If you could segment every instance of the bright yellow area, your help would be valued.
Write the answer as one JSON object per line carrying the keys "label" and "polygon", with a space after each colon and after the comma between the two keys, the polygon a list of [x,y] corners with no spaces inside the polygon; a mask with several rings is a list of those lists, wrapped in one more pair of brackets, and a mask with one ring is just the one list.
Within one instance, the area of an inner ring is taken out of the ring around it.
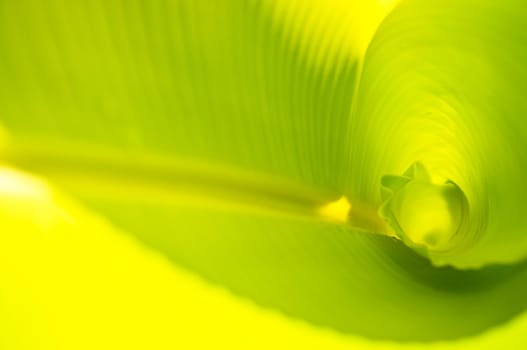
{"label": "bright yellow area", "polygon": [[319,215],[324,218],[328,220],[340,222],[348,222],[349,215],[351,208],[351,204],[345,196],[339,197],[339,199],[321,206],[318,210]]}
{"label": "bright yellow area", "polygon": [[7,166],[2,166],[0,169],[0,194],[5,197],[18,198],[48,199],[51,193],[47,186],[27,175]]}
{"label": "bright yellow area", "polygon": [[[288,318],[277,312],[261,308],[247,300],[235,296],[220,287],[210,285],[196,276],[170,263],[162,256],[146,248],[102,219],[53,191],[43,182],[12,169],[1,167],[0,210],[0,349],[279,349],[422,349],[420,344],[398,344],[387,342],[376,342],[315,327],[304,322]],[[490,332],[479,338],[465,340],[460,342],[435,344],[430,349],[473,349],[497,348],[522,348],[525,343],[524,331],[527,327],[527,316],[507,327]],[[40,215],[46,218],[45,226],[40,223]]]}
{"label": "bright yellow area", "polygon": [[[296,344],[302,344],[304,348],[338,347],[342,337],[329,331],[317,330],[301,322],[287,319],[279,313],[263,309],[246,300],[239,299],[223,289],[208,284],[196,276],[171,264],[162,256],[145,248],[138,242],[114,228],[108,223],[54,192],[42,182],[37,179],[10,168],[0,168],[0,220],[2,224],[0,235],[0,349],[97,349],[260,348],[292,347]],[[48,220],[44,226],[40,221],[40,215]]]}
{"label": "bright yellow area", "polygon": [[380,23],[399,0],[367,0],[363,1],[329,0],[325,1],[313,0],[276,0],[273,4],[274,17],[285,26],[287,33],[292,33],[295,42],[299,42],[307,52],[308,57],[314,62],[321,64],[333,55],[339,57],[358,57],[362,56]]}

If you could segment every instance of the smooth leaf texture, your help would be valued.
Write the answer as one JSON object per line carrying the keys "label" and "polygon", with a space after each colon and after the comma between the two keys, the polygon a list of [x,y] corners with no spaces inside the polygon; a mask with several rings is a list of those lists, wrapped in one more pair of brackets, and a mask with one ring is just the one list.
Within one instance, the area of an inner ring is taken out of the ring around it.
{"label": "smooth leaf texture", "polygon": [[[0,291],[0,321],[3,331],[0,335],[0,347],[7,349],[32,349],[36,348],[71,349],[114,348],[118,347],[167,349],[176,347],[285,348],[300,346],[309,349],[329,348],[334,349],[423,349],[424,343],[401,344],[390,341],[373,341],[350,335],[344,336],[325,327],[315,327],[256,305],[209,284],[173,264],[121,231],[116,230],[105,220],[84,210],[44,184],[15,171],[3,168],[0,173],[2,194],[0,203],[4,230],[0,236],[0,271],[3,287]],[[482,335],[452,342],[442,342],[426,345],[432,349],[466,349],[521,348],[525,343],[524,333],[527,319],[524,315],[505,327],[499,327]]]}
{"label": "smooth leaf texture", "polygon": [[[1,268],[0,324],[10,329],[0,340],[6,347],[51,348],[105,347],[171,348],[209,338],[226,346],[279,346],[387,348],[472,348],[525,345],[525,315],[513,321],[526,308],[527,280],[525,225],[522,212],[525,126],[522,122],[525,32],[520,26],[527,13],[522,2],[404,1],[388,15],[365,52],[376,26],[391,7],[378,2],[256,1],[21,1],[0,1],[0,92],[2,133],[0,159],[47,179],[78,199],[98,216],[10,170],[5,170],[2,198]],[[400,175],[414,162],[423,162],[437,178],[452,180],[466,194],[470,212],[464,240],[457,250],[424,258],[395,238],[376,213],[381,204],[381,178],[386,175]],[[344,195],[352,202],[348,220],[319,209]],[[37,188],[36,192],[12,191],[22,181],[20,188]]]}

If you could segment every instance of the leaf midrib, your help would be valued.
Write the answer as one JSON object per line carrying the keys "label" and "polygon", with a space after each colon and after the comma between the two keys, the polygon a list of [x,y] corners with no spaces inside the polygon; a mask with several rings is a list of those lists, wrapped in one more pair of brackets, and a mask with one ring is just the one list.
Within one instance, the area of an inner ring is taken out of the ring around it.
{"label": "leaf midrib", "polygon": [[134,198],[145,192],[161,196],[150,200],[169,200],[173,196],[177,198],[177,194],[192,197],[215,198],[225,202],[233,202],[254,208],[270,206],[280,211],[290,211],[305,215],[314,214],[314,209],[337,198],[340,194],[329,190],[316,189],[280,178],[222,165],[174,157],[164,157],[142,152],[125,152],[109,148],[78,146],[67,144],[55,144],[48,142],[8,142],[0,150],[0,160],[30,172],[50,179],[60,185],[94,196]]}

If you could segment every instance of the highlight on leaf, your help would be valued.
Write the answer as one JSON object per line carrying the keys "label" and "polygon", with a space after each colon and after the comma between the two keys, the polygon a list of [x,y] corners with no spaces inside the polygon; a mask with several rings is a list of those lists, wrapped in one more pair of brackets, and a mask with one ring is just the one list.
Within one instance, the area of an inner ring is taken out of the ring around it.
{"label": "highlight on leaf", "polygon": [[522,0],[350,0],[228,0],[224,1],[0,0],[0,329],[0,349],[197,348],[439,349],[524,348],[527,344],[527,219],[525,211],[527,158],[527,103],[524,97],[527,87],[527,7]]}

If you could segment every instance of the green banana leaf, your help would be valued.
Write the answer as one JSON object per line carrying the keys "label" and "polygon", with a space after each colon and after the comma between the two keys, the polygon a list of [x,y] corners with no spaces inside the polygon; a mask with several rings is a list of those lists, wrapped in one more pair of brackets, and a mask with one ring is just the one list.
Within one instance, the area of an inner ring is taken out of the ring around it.
{"label": "green banana leaf", "polygon": [[459,0],[344,1],[294,0],[144,1],[92,0],[0,0],[0,343],[1,349],[160,348],[221,348],[496,349],[518,349],[527,345],[527,218],[523,213],[527,189],[522,177],[527,169],[527,101],[524,97],[527,78],[527,6],[520,0],[491,1]]}

